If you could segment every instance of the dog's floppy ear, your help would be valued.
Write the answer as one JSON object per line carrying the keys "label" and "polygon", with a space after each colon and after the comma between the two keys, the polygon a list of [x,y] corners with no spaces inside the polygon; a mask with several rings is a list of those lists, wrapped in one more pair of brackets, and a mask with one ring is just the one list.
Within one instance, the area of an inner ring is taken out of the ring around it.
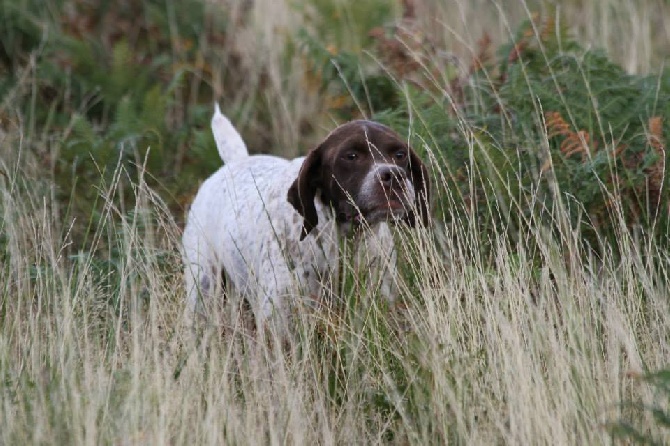
{"label": "dog's floppy ear", "polygon": [[406,218],[407,224],[411,227],[415,227],[418,219],[426,228],[430,221],[429,209],[430,197],[430,189],[428,172],[425,166],[415,152],[410,147],[409,154],[409,160],[411,180],[415,191],[415,202],[414,208],[408,214]]}
{"label": "dog's floppy ear", "polygon": [[322,158],[322,154],[321,145],[308,154],[301,167],[298,176],[289,189],[287,198],[290,203],[304,219],[300,239],[302,240],[318,225],[318,218],[314,200],[315,200],[316,192],[320,185]]}

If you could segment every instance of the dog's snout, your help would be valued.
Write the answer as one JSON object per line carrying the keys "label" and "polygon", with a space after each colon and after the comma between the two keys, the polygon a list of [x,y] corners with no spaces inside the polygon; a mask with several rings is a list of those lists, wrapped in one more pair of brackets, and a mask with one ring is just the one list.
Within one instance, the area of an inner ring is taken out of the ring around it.
{"label": "dog's snout", "polygon": [[380,181],[386,185],[391,185],[393,181],[394,176],[392,172],[387,170],[388,171],[385,171],[380,174]]}
{"label": "dog's snout", "polygon": [[377,173],[380,183],[384,186],[389,188],[403,181],[406,177],[405,170],[397,166],[385,166],[379,168]]}

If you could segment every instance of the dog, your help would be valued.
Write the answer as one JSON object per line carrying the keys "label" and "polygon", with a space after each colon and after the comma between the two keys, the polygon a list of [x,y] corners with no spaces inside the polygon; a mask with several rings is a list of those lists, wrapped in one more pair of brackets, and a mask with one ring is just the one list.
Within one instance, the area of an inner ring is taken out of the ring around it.
{"label": "dog", "polygon": [[253,310],[257,325],[286,310],[296,300],[322,299],[338,276],[341,239],[355,239],[359,255],[370,267],[381,268],[381,295],[392,301],[396,256],[390,224],[402,223],[412,227],[429,224],[429,182],[426,168],[414,151],[389,127],[372,121],[356,120],[339,126],[305,157],[290,160],[268,155],[250,155],[242,138],[228,119],[222,113],[216,104],[211,124],[216,144],[224,165],[202,184],[190,208],[183,236],[183,250],[188,314],[206,316],[220,277],[225,277],[232,289],[245,297]]}

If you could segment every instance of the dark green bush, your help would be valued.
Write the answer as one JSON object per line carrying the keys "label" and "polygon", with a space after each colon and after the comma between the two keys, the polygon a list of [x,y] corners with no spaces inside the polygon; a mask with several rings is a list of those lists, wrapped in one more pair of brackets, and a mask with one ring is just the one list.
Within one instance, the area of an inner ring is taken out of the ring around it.
{"label": "dark green bush", "polygon": [[26,139],[45,164],[44,169],[53,175],[59,200],[68,205],[71,215],[82,223],[95,216],[101,190],[111,185],[113,173],[120,167],[124,172],[117,185],[131,210],[134,197],[130,184],[137,183],[140,166],[146,166],[146,181],[161,192],[179,219],[200,178],[219,164],[208,125],[214,94],[203,72],[213,71],[208,61],[216,58],[210,53],[226,34],[227,18],[208,9],[207,3],[196,0],[177,2],[150,0],[130,2],[122,0],[93,1],[53,0],[47,3],[31,1],[17,2],[6,0],[0,5],[0,73],[7,74],[0,83],[0,103],[6,106],[5,116],[22,116],[30,125]]}
{"label": "dark green bush", "polygon": [[[637,444],[656,445],[666,444],[667,439],[670,434],[670,413],[668,409],[670,402],[670,370],[666,369],[633,377],[638,379],[640,384],[649,386],[653,393],[654,401],[651,405],[633,401],[621,403],[621,411],[622,415],[619,420],[610,423],[606,426],[614,439],[630,441]],[[663,437],[653,436],[648,431],[641,431],[638,427],[643,416],[650,416],[654,421],[655,425],[662,428]]]}
{"label": "dark green bush", "polygon": [[[310,40],[307,45],[321,69],[324,84],[338,95],[346,90],[353,93],[356,102],[370,104],[356,95],[361,91],[377,101],[365,113],[401,129],[409,128],[411,118],[414,146],[420,150],[426,146],[432,148],[448,187],[446,195],[438,198],[436,205],[439,218],[466,226],[473,217],[479,234],[508,234],[511,240],[520,240],[538,219],[550,228],[561,229],[560,216],[568,214],[570,228],[578,231],[586,245],[598,251],[606,246],[614,248],[621,228],[642,229],[643,233],[660,241],[667,238],[669,209],[665,181],[665,155],[664,122],[670,114],[670,74],[648,76],[630,75],[600,51],[584,49],[552,20],[525,22],[511,41],[497,49],[497,57],[489,57],[490,41],[485,35],[466,75],[452,76],[444,86],[437,81],[429,82],[433,63],[447,65],[426,45],[423,53],[396,54],[389,36],[370,51],[388,64],[371,71],[369,61],[349,53],[329,57]],[[393,70],[394,58],[404,62],[404,72]],[[435,66],[437,72],[456,73],[447,66]],[[392,84],[385,70],[397,75]]]}

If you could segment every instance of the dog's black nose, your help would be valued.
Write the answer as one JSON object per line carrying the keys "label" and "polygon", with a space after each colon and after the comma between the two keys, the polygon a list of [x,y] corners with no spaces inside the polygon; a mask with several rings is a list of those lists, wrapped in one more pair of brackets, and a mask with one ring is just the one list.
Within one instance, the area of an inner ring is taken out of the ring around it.
{"label": "dog's black nose", "polygon": [[402,183],[406,179],[406,175],[405,170],[400,167],[396,166],[383,166],[378,169],[377,174],[379,180],[381,184],[385,187],[389,188],[393,186],[398,183]]}

